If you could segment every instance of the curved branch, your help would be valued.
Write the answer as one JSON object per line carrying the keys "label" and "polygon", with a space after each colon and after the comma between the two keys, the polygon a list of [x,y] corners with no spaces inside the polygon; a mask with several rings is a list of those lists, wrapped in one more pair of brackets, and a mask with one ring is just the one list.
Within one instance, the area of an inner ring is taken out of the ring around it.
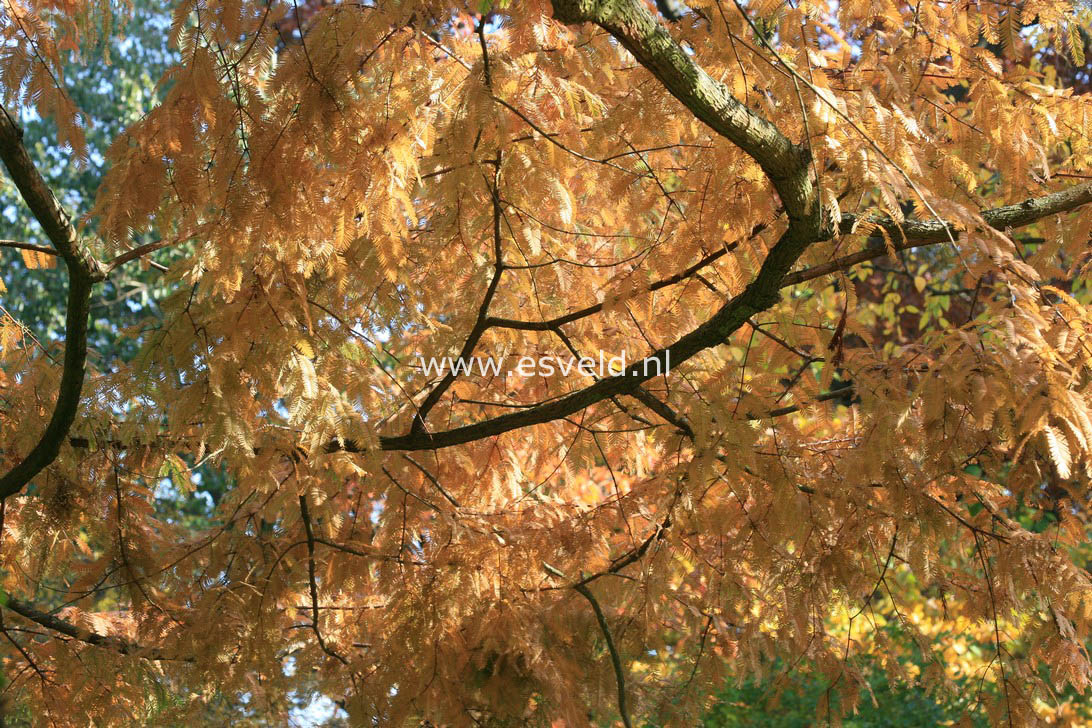
{"label": "curved branch", "polygon": [[0,158],[28,207],[57,251],[75,271],[94,282],[105,279],[105,272],[100,263],[81,245],[78,234],[61,205],[33,164],[22,142],[23,133],[5,109],[0,109]]}
{"label": "curved branch", "polygon": [[44,432],[26,457],[0,479],[0,500],[17,493],[34,477],[55,460],[76,416],[85,373],[88,321],[92,289],[95,283],[104,279],[106,274],[101,264],[81,245],[77,232],[60,204],[31,161],[22,142],[22,132],[5,110],[0,109],[0,158],[27,205],[66,264],[69,276],[65,329],[65,354],[59,391],[52,415]]}
{"label": "curved branch", "polygon": [[[474,424],[434,433],[423,432],[379,439],[383,450],[418,450],[448,447],[469,442],[527,426],[565,417],[605,399],[618,395],[631,393],[641,384],[685,361],[702,351],[722,343],[751,317],[778,303],[781,280],[813,239],[800,233],[791,225],[770,252],[757,277],[742,293],[724,304],[710,319],[668,347],[658,350],[645,360],[632,365],[619,375],[603,379],[583,389],[544,404]],[[360,447],[350,442],[330,442],[327,451],[341,450],[360,451]]]}
{"label": "curved branch", "polygon": [[758,163],[776,190],[791,220],[818,226],[818,206],[809,174],[810,155],[806,148],[794,144],[773,124],[735,98],[724,84],[710,77],[675,40],[641,0],[552,0],[555,18],[564,23],[594,23],[609,33],[620,43],[702,122],[738,146]]}
{"label": "curved branch", "polygon": [[[138,259],[147,254],[170,246],[175,244],[176,241],[160,240],[137,247],[123,253],[110,260],[106,265],[107,270],[111,271],[130,261]],[[149,265],[157,268],[162,271],[167,271],[166,267],[149,260]]]}

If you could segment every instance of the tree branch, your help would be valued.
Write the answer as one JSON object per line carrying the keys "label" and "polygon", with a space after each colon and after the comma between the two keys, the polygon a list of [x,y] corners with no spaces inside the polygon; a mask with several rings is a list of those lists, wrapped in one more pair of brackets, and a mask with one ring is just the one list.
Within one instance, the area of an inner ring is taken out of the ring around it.
{"label": "tree branch", "polygon": [[617,650],[604,614],[598,602],[588,587],[582,583],[575,585],[574,589],[588,600],[592,607],[608,648],[611,658],[617,686],[617,701],[620,714],[623,724],[626,728],[631,728],[632,724],[628,712],[626,701],[626,694],[625,675],[620,656]]}
{"label": "tree branch", "polygon": [[317,587],[315,553],[315,546],[316,540],[314,535],[308,507],[306,494],[300,494],[299,501],[302,522],[304,526],[308,553],[308,574],[311,603],[312,630],[316,637],[317,642],[322,651],[328,655],[335,658],[343,664],[348,665],[347,661],[339,654],[328,646],[320,629],[319,602]]}
{"label": "tree branch", "polygon": [[95,283],[104,280],[106,273],[102,265],[82,246],[77,233],[64,210],[31,161],[22,142],[22,131],[4,109],[0,109],[0,158],[27,205],[66,264],[69,276],[65,329],[65,354],[59,391],[51,418],[39,440],[25,458],[0,479],[0,500],[17,493],[34,477],[55,460],[76,416],[85,373],[88,322],[91,292]]}
{"label": "tree branch", "polygon": [[[1000,230],[1028,225],[1050,215],[1069,212],[1092,201],[1092,183],[1086,183],[1014,204],[991,209],[982,213],[982,218],[989,227]],[[960,232],[953,226],[934,221],[907,220],[901,223],[892,220],[871,217],[863,219],[849,213],[841,218],[840,231],[846,235],[865,224],[881,227],[888,233],[896,251],[948,242]],[[889,251],[883,246],[871,246],[860,251],[787,275],[783,282],[783,288],[846,269],[862,262],[887,256]],[[882,236],[874,235],[869,241],[883,243]]]}
{"label": "tree branch", "polygon": [[795,145],[773,124],[737,100],[724,84],[710,77],[675,40],[641,0],[552,0],[556,20],[570,24],[590,22],[607,31],[620,43],[701,121],[738,146],[759,164],[778,193],[791,221],[806,221],[817,227],[819,211],[811,181],[808,175],[810,155],[805,148]]}
{"label": "tree branch", "polygon": [[9,596],[3,603],[4,607],[35,623],[71,638],[90,645],[112,650],[124,655],[132,655],[155,661],[192,661],[192,658],[183,658],[170,656],[155,648],[146,647],[117,638],[83,629],[63,619],[38,610],[28,603]]}
{"label": "tree branch", "polygon": [[[494,271],[481,304],[474,324],[464,343],[458,358],[463,361],[471,354],[484,333],[490,327],[488,311],[499,285],[500,280],[506,268],[503,258],[501,231],[502,209],[498,190],[501,162],[501,155],[499,151],[496,156],[491,191],[493,223]],[[457,377],[453,366],[429,394],[418,409],[411,428],[411,433],[416,434],[424,431],[426,417]]]}
{"label": "tree branch", "polygon": [[[864,261],[885,256],[887,248],[871,247],[828,263],[789,274],[784,273],[802,250],[800,242],[789,237],[792,225],[772,250],[755,280],[737,297],[729,301],[709,320],[671,345],[654,353],[650,358],[661,361],[661,371],[678,365],[697,353],[720,343],[743,324],[750,315],[747,311],[759,312],[773,305],[778,299],[777,290],[834,272]],[[424,433],[379,438],[382,450],[419,450],[449,447],[562,418],[610,397],[634,392],[638,385],[653,377],[645,373],[644,363],[638,362],[619,375],[601,380],[585,388],[542,404],[473,424],[433,433]],[[981,216],[989,226],[1000,229],[1027,225],[1049,215],[1067,212],[1092,202],[1092,182],[984,212]],[[895,235],[904,235],[906,239],[896,245],[896,249],[947,242],[949,232],[956,233],[955,227],[934,222],[908,221],[900,223],[888,219],[868,218],[868,223],[883,227]],[[841,221],[842,232],[848,234],[861,223],[859,218],[846,214]],[[328,452],[342,449],[357,453],[363,449],[348,441],[344,447],[332,441],[327,447]],[[761,417],[787,413],[776,410]]]}
{"label": "tree branch", "polygon": [[58,251],[47,246],[43,246],[14,240],[0,240],[0,247],[4,247],[31,251],[51,256],[59,256]]}
{"label": "tree branch", "polygon": [[[147,254],[173,245],[175,241],[160,240],[140,246],[120,254],[108,262],[106,266],[108,271],[112,271],[118,267],[126,263],[139,258]],[[162,272],[166,272],[167,268],[153,261],[148,261],[149,265],[156,268]]]}

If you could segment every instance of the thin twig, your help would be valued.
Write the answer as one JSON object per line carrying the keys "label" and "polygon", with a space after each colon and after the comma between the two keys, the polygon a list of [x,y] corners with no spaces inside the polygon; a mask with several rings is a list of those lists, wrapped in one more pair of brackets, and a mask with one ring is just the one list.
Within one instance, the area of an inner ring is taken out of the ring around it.
{"label": "thin twig", "polygon": [[315,539],[309,512],[306,495],[300,494],[299,499],[302,520],[304,525],[308,552],[308,571],[312,622],[311,627],[318,643],[323,652],[344,664],[348,664],[347,660],[327,645],[320,628],[315,559]]}
{"label": "thin twig", "polygon": [[618,697],[617,702],[622,721],[626,728],[632,728],[632,724],[628,714],[626,695],[625,673],[620,656],[617,650],[604,614],[598,602],[588,587],[584,584],[578,584],[573,588],[588,600],[592,607],[608,648],[611,658],[616,680]]}

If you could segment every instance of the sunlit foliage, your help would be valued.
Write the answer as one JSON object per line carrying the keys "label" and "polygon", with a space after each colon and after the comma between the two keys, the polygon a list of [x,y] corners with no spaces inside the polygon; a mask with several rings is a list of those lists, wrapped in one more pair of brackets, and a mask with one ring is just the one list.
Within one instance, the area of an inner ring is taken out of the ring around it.
{"label": "sunlit foliage", "polygon": [[[806,666],[829,684],[821,714],[833,720],[871,698],[865,668],[937,691],[978,683],[960,705],[998,725],[1079,719],[1071,698],[1088,687],[1092,604],[1084,556],[1092,457],[1092,304],[1086,284],[1092,203],[1087,6],[1075,1],[899,2],[560,0],[457,5],[417,0],[371,3],[179,0],[159,58],[170,65],[97,162],[86,143],[97,116],[81,110],[68,75],[121,49],[130,7],[105,0],[4,0],[0,12],[0,157],[41,239],[0,241],[20,254],[29,276],[57,263],[67,274],[63,333],[37,340],[10,314],[0,325],[0,615],[7,694],[44,725],[175,725],[229,714],[232,725],[281,725],[312,698],[352,725],[695,725],[726,680]],[[26,149],[23,119],[47,118],[69,165],[101,176],[95,200],[56,199]],[[142,266],[150,303],[89,335],[89,312],[116,277]],[[520,358],[623,355],[622,373],[570,369],[520,376]],[[438,373],[423,364],[439,358],[503,357],[500,372]],[[201,515],[171,507],[214,482]],[[959,645],[980,655],[959,674]]]}

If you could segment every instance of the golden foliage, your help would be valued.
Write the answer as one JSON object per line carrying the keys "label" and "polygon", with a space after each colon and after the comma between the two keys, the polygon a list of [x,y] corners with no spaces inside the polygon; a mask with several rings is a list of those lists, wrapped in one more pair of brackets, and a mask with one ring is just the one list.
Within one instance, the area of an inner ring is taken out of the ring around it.
{"label": "golden foliage", "polygon": [[[845,638],[845,622],[879,586],[889,561],[949,599],[937,625],[984,632],[997,657],[984,668],[1005,698],[997,714],[1028,723],[1047,713],[1055,686],[1088,686],[1089,576],[1066,549],[1085,539],[1092,460],[1092,305],[1085,282],[1092,213],[1067,209],[996,230],[983,212],[1063,189],[1092,166],[1089,101],[1036,59],[1042,47],[1083,48],[1071,3],[752,2],[743,7],[703,0],[668,31],[714,80],[812,154],[808,167],[832,233],[804,251],[799,271],[875,245],[876,254],[800,281],[713,346],[644,384],[570,413],[441,448],[388,446],[524,410],[594,384],[588,375],[430,377],[418,357],[648,356],[700,326],[763,272],[790,221],[757,160],[701,121],[616,39],[594,25],[562,25],[544,0],[497,7],[480,34],[454,32],[448,4],[422,1],[325,4],[287,34],[295,5],[248,0],[178,0],[170,39],[183,59],[164,78],[165,99],[115,140],[96,204],[99,254],[124,255],[135,232],[151,232],[186,254],[164,274],[174,291],[135,337],[140,355],[89,373],[76,423],[55,462],[3,508],[2,590],[20,600],[57,599],[69,636],[23,612],[4,611],[5,626],[35,622],[35,633],[9,633],[5,672],[45,722],[155,725],[199,715],[220,695],[247,696],[249,710],[273,717],[305,675],[362,725],[467,724],[475,720],[581,726],[619,714],[611,651],[618,646],[631,711],[688,726],[725,670],[763,669],[769,655],[808,660],[835,677],[880,643]],[[0,69],[4,105],[50,115],[79,158],[81,119],[64,89],[61,60],[96,31],[111,35],[111,2],[4,0]],[[6,320],[0,330],[3,367],[2,452],[12,466],[46,428],[61,371]],[[190,493],[202,468],[222,468],[231,482],[204,531],[156,516],[156,492]],[[1057,526],[1036,534],[1012,515],[1024,505],[1057,513]],[[949,222],[950,238],[914,247],[913,223]],[[925,607],[889,589],[909,625]],[[611,629],[605,634],[576,585],[588,587]],[[52,261],[25,250],[30,269]]]}

